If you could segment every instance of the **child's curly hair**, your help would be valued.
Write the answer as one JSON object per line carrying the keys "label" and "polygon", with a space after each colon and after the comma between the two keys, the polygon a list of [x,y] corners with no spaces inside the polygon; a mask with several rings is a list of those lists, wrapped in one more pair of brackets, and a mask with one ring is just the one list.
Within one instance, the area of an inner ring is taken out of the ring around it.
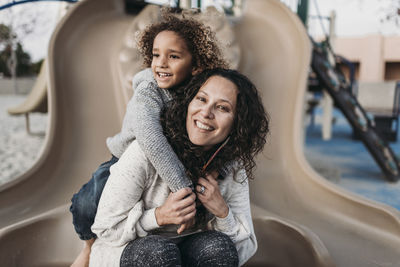
{"label": "child's curly hair", "polygon": [[143,31],[139,37],[138,44],[139,50],[144,59],[144,67],[150,67],[152,62],[152,58],[153,43],[156,36],[163,31],[173,31],[184,40],[193,58],[192,66],[201,70],[216,68],[227,68],[228,64],[223,57],[214,33],[210,28],[192,18],[185,18],[183,15],[180,19],[173,12],[172,8],[162,8],[161,13],[162,21],[149,26]]}

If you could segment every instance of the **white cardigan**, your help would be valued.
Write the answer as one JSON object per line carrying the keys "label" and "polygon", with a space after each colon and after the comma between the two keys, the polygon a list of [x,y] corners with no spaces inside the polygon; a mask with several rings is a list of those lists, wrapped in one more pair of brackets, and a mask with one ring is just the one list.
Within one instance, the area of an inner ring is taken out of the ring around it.
{"label": "white cardigan", "polygon": [[[118,161],[110,169],[111,174],[106,184],[101,196],[94,224],[92,226],[92,230],[98,237],[93,245],[90,260],[90,266],[96,267],[105,266],[119,266],[121,254],[127,243],[139,237],[145,236],[153,230],[157,230],[157,234],[179,237],[176,233],[177,226],[160,227],[157,223],[155,216],[155,209],[164,203],[170,192],[168,186],[159,176],[139,146],[137,141],[133,141]],[[234,167],[224,180],[219,182],[220,191],[229,207],[229,215],[223,219],[215,217],[208,223],[208,228],[222,232],[228,235],[236,245],[239,257],[239,264],[243,265],[256,251],[257,243],[253,227],[250,208],[248,180],[244,169],[238,169]]]}

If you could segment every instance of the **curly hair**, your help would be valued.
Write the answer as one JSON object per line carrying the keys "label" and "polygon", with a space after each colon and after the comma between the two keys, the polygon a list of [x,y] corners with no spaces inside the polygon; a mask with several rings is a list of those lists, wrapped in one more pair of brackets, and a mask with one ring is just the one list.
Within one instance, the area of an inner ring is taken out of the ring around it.
{"label": "curly hair", "polygon": [[199,177],[203,176],[202,169],[203,166],[218,148],[220,144],[215,145],[212,149],[206,151],[201,147],[195,145],[190,142],[186,129],[186,119],[188,107],[190,103],[200,89],[211,76],[219,76],[229,80],[236,85],[238,91],[235,118],[228,142],[212,161],[205,171],[207,172],[220,171],[233,161],[237,161],[243,166],[246,171],[248,178],[253,179],[253,170],[255,166],[255,161],[254,157],[262,150],[266,142],[266,137],[269,131],[269,118],[263,106],[261,99],[255,86],[247,77],[234,70],[215,68],[217,69],[206,70],[192,78],[190,82],[184,87],[177,91],[173,92],[175,99],[161,114],[161,123],[163,127],[165,135],[176,153],[186,168],[188,177],[196,184]]}
{"label": "curly hair", "polygon": [[224,68],[228,67],[228,65],[223,57],[214,33],[210,28],[192,18],[179,18],[173,12],[178,9],[164,8],[161,11],[162,21],[148,26],[140,35],[138,41],[139,50],[144,59],[144,67],[151,67],[154,40],[159,33],[163,31],[173,31],[184,40],[193,58],[192,66],[199,69]]}

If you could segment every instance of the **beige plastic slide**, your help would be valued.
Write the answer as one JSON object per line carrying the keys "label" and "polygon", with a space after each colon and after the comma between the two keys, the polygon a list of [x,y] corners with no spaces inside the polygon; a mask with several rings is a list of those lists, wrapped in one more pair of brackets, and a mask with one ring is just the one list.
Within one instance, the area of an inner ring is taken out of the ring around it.
{"label": "beige plastic slide", "polygon": [[46,61],[43,61],[39,74],[31,91],[27,97],[24,102],[17,106],[9,108],[7,111],[10,115],[25,115],[26,119],[26,128],[28,133],[30,133],[29,117],[29,113],[36,112],[47,113],[47,88],[46,84],[47,76],[47,65]]}
{"label": "beige plastic slide", "polygon": [[[400,215],[397,210],[356,196],[332,184],[315,172],[306,161],[303,154],[303,106],[311,47],[305,30],[298,18],[287,7],[275,0],[246,0],[243,16],[232,20],[231,26],[220,19],[209,18],[217,32],[229,39],[226,44],[239,70],[250,77],[261,91],[264,102],[271,116],[272,132],[264,154],[258,158],[258,167],[255,180],[250,182],[255,228],[259,244],[258,251],[246,266],[341,266],[346,267],[361,266],[400,266]],[[129,90],[129,77],[139,69],[140,63],[134,43],[135,32],[157,18],[157,7],[148,6],[138,15],[125,15],[123,0],[85,0],[74,6],[58,25],[50,43],[48,58],[49,73],[48,90],[50,122],[45,146],[37,163],[25,174],[0,189],[0,266],[66,266],[70,264],[82,246],[73,229],[68,209],[71,196],[85,183],[98,164],[110,158],[104,140],[119,130],[127,102],[131,94]]]}

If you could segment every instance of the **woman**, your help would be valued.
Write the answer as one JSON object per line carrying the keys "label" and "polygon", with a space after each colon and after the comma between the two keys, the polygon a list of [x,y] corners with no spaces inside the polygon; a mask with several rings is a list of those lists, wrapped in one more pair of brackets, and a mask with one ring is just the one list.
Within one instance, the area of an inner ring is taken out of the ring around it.
{"label": "woman", "polygon": [[[141,150],[137,142],[133,142],[111,170],[111,175],[102,194],[97,213],[92,229],[98,238],[92,246],[90,266],[235,266],[244,264],[256,251],[257,245],[251,218],[248,185],[248,178],[252,178],[252,171],[255,165],[254,156],[262,150],[268,130],[268,120],[255,86],[244,76],[233,70],[215,69],[205,71],[193,78],[182,94],[177,93],[175,99],[161,116],[164,131],[174,150],[186,167],[188,176],[196,186],[197,195],[186,188],[171,194],[167,185],[157,174],[154,168]],[[178,225],[190,222],[194,225],[181,234],[177,234]]]}

